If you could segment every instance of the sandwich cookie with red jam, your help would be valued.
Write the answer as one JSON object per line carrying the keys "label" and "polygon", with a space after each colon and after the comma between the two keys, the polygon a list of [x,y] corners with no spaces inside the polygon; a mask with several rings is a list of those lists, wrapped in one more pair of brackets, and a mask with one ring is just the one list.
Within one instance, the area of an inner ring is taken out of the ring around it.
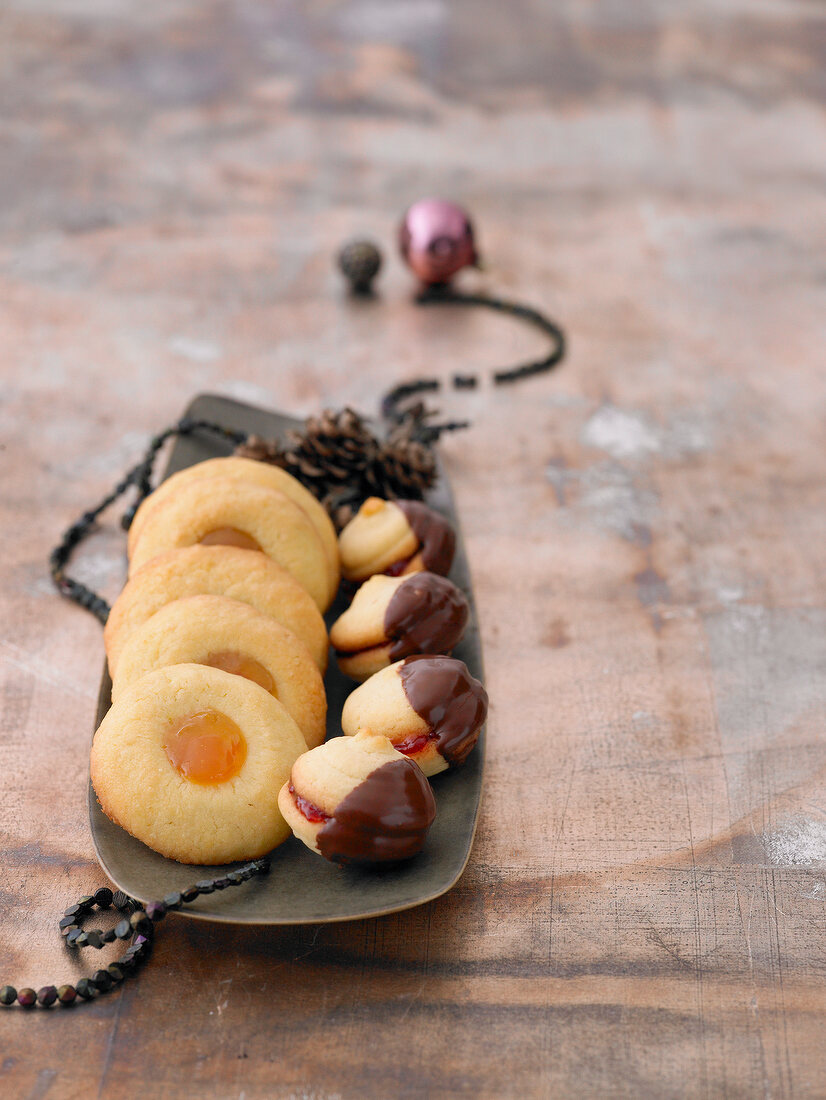
{"label": "sandwich cookie with red jam", "polygon": [[353,737],[338,737],[300,756],[293,764],[289,780],[281,789],[277,800],[281,813],[297,837],[309,848],[333,862],[341,864],[380,864],[409,859],[421,851],[436,814],[435,801],[427,779],[416,764],[397,753],[387,738],[363,731]]}
{"label": "sandwich cookie with red jam", "polygon": [[414,654],[448,654],[462,637],[469,617],[469,606],[462,592],[448,579],[429,572],[421,572],[405,577],[392,577],[376,574],[363,584],[356,593],[351,605],[331,627],[330,639],[337,652],[338,665],[343,673],[358,681],[363,681],[400,658]]}
{"label": "sandwich cookie with red jam", "polygon": [[475,746],[487,715],[488,697],[483,685],[472,676],[463,662],[452,657],[416,655],[404,659],[378,672],[352,692],[345,702],[342,715],[342,727],[345,734],[354,736],[361,728],[381,731],[391,742],[396,750],[417,764],[428,777],[454,766],[461,765]]}

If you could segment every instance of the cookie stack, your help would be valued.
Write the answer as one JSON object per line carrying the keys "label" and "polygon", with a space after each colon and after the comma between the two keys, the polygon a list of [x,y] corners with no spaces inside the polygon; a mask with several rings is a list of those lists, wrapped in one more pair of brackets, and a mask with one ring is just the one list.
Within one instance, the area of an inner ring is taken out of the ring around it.
{"label": "cookie stack", "polygon": [[312,850],[337,863],[379,863],[407,858],[420,851],[436,811],[427,777],[464,762],[476,743],[487,712],[487,695],[481,683],[471,676],[464,663],[447,655],[463,636],[470,612],[463,593],[447,578],[455,552],[455,534],[443,517],[419,502],[368,499],[339,536],[342,571],[347,580],[360,584],[348,609],[334,623],[329,634],[342,673],[362,683],[346,700],[342,716],[343,738],[337,738],[300,756],[279,795],[279,808],[295,834]]}
{"label": "cookie stack", "polygon": [[[463,594],[447,579],[456,540],[445,519],[418,502],[368,500],[338,539],[326,511],[302,485],[280,468],[237,457],[202,462],[168,478],[138,509],[129,536],[129,578],[106,623],[105,642],[112,682],[112,706],[94,737],[91,765],[92,782],[103,810],[113,820],[161,854],[188,863],[215,864],[253,858],[270,851],[293,832],[311,848],[335,862],[371,863],[407,858],[420,850],[436,811],[427,776],[463,762],[476,741],[486,713],[486,693],[461,662],[447,656],[463,633],[469,612]],[[341,572],[357,589],[350,605],[330,629],[341,672],[363,683],[348,698],[342,718],[344,736],[323,744],[326,727],[325,671],[329,644],[322,614],[337,594]]]}
{"label": "cookie stack", "polygon": [[113,607],[104,634],[112,685],[112,706],[94,737],[91,765],[92,780],[101,806],[110,817],[161,854],[188,863],[222,863],[264,855],[290,834],[277,805],[277,794],[298,755],[322,743],[326,729],[326,699],[322,677],[327,662],[328,642],[323,616],[339,586],[338,541],[327,512],[299,482],[280,469],[243,458],[222,458],[200,463],[170,477],[138,510],[129,534],[129,580]]}

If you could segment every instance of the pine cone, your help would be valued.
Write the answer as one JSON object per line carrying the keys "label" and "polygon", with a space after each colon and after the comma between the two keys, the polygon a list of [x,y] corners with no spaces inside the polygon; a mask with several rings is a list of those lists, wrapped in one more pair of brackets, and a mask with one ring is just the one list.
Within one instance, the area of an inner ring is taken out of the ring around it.
{"label": "pine cone", "polygon": [[284,460],[283,446],[273,440],[266,440],[254,434],[249,436],[245,442],[238,445],[235,450],[235,455],[276,465],[283,466]]}
{"label": "pine cone", "polygon": [[286,446],[254,436],[236,450],[237,454],[278,465],[300,480],[323,504],[340,529],[368,496],[420,498],[437,480],[436,461],[426,441],[429,429],[424,423],[429,415],[423,406],[416,406],[394,428],[385,442],[380,442],[369,430],[360,416],[348,407],[338,413],[326,409],[320,417],[307,419],[305,431],[289,431]]}
{"label": "pine cone", "polygon": [[400,441],[382,448],[377,466],[380,471],[384,487],[383,497],[404,497],[421,498],[426,490],[434,484],[437,478],[435,458],[423,445],[414,441]]}

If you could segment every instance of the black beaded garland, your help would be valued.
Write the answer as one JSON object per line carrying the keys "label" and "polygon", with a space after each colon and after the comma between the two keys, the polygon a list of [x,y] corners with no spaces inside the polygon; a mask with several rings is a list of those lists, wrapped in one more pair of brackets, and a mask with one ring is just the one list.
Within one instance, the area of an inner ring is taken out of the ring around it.
{"label": "black beaded garland", "polygon": [[[253,877],[267,873],[270,866],[269,859],[265,857],[253,861],[220,878],[203,880],[181,892],[175,892],[160,900],[143,904],[121,891],[114,892],[105,886],[92,895],[87,895],[65,910],[65,915],[59,922],[59,928],[69,946],[98,948],[117,939],[132,938],[132,942],[118,960],[73,984],[45,985],[37,991],[27,986],[19,990],[10,985],[0,986],[0,1005],[10,1007],[16,1003],[23,1008],[50,1007],[57,1003],[68,1007],[78,999],[89,1000],[109,991],[126,979],[150,953],[156,924],[169,913],[194,900],[200,895],[241,883]],[[120,919],[112,929],[83,931],[77,922],[92,912],[94,908],[107,909],[113,906],[120,911],[132,915]]]}
{"label": "black beaded garland", "polygon": [[145,935],[148,928],[151,928],[151,923],[143,909],[138,909],[130,918],[130,923],[133,930],[137,933]]}
{"label": "black beaded garland", "polygon": [[119,939],[126,939],[131,935],[132,931],[131,925],[129,919],[121,919],[116,925],[114,929],[115,936]]}
{"label": "black beaded garland", "polygon": [[106,970],[100,969],[92,977],[92,981],[99,992],[106,992],[114,985],[112,978]]}

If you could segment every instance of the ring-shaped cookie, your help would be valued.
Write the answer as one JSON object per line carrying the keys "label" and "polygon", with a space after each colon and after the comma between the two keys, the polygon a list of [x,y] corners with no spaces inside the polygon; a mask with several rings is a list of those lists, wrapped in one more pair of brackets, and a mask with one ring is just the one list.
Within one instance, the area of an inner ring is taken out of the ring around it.
{"label": "ring-shaped cookie", "polygon": [[244,603],[222,596],[198,595],[177,600],[161,608],[128,639],[120,656],[112,689],[112,699],[115,703],[129,686],[154,669],[184,663],[195,663],[219,668],[252,679],[281,702],[299,726],[309,749],[323,743],[326,732],[326,696],[321,675],[306,646],[289,630],[267,615]]}
{"label": "ring-shaped cookie", "polygon": [[[277,796],[295,760],[305,749],[304,737],[282,704],[261,688],[244,678],[201,665],[185,664],[154,670],[126,690],[112,707],[96,732],[91,753],[91,775],[96,795],[106,815],[159,854],[185,863],[220,864],[262,856],[285,840],[290,831],[278,807]],[[223,738],[226,729],[236,732],[234,773],[218,781],[204,781],[202,772],[197,780],[187,776],[175,762],[192,760],[177,751],[179,732],[203,716],[217,716],[205,735],[199,726],[195,739]]]}
{"label": "ring-shaped cookie", "polygon": [[205,542],[220,545],[237,538],[253,541],[247,548],[259,550],[286,569],[304,586],[321,610],[327,609],[330,597],[330,582],[327,557],[319,536],[304,511],[283,493],[235,478],[214,477],[194,481],[183,486],[147,516],[135,544],[130,565],[130,575],[163,552]]}
{"label": "ring-shaped cookie", "polygon": [[320,537],[328,559],[330,579],[330,601],[334,596],[339,586],[340,572],[338,542],[334,526],[326,510],[312,493],[295,478],[281,468],[268,463],[236,456],[208,459],[188,467],[170,476],[140,505],[131,523],[128,536],[128,554],[130,558],[145,520],[155,507],[171,497],[179,488],[193,481],[207,477],[226,476],[233,477],[280,491],[304,510]]}
{"label": "ring-shaped cookie", "polygon": [[175,600],[190,596],[205,594],[226,596],[247,604],[268,615],[294,633],[307,647],[322,673],[327,667],[328,641],[324,622],[317,607],[305,589],[284,569],[264,555],[230,547],[197,545],[169,552],[154,559],[131,577],[112,607],[104,631],[104,640],[111,674],[115,676],[120,654],[129,636],[161,608]]}

